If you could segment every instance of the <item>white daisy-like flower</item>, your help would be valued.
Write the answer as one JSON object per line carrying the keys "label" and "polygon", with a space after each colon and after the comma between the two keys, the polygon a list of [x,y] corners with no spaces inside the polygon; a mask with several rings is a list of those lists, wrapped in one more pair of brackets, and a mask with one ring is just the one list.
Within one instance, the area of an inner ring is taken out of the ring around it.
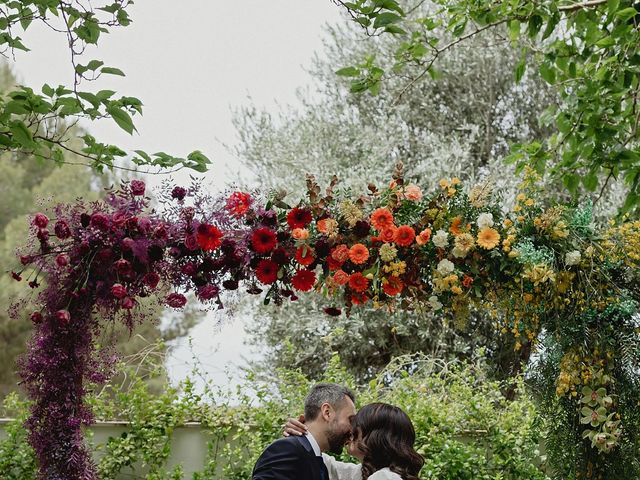
{"label": "white daisy-like flower", "polygon": [[446,231],[442,230],[438,230],[434,236],[433,236],[432,240],[435,246],[441,248],[445,248],[448,244],[448,234]]}
{"label": "white daisy-like flower", "polygon": [[454,271],[454,264],[450,261],[448,259],[444,259],[439,262],[439,263],[437,267],[437,270],[440,275],[445,276]]}
{"label": "white daisy-like flower", "polygon": [[494,223],[494,221],[492,213],[481,213],[478,217],[476,222],[477,224],[479,229],[488,228],[493,227]]}

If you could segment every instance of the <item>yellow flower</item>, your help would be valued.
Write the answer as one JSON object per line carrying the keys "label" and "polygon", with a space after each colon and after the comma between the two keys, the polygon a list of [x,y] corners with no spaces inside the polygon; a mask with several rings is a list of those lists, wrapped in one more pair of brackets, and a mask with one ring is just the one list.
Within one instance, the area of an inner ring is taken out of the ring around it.
{"label": "yellow flower", "polygon": [[524,201],[526,199],[526,195],[523,193],[519,193],[516,198],[517,201]]}
{"label": "yellow flower", "polygon": [[535,201],[532,199],[530,198],[526,200],[525,203],[526,206],[531,207],[535,204]]}
{"label": "yellow flower", "polygon": [[457,295],[459,295],[463,293],[463,291],[460,287],[456,285],[451,288],[451,292]]}
{"label": "yellow flower", "polygon": [[449,197],[453,197],[456,193],[457,189],[456,191],[455,187],[449,187],[447,193]]}
{"label": "yellow flower", "polygon": [[477,240],[477,244],[481,247],[488,250],[492,249],[497,246],[500,240],[500,236],[497,230],[490,227],[485,227],[478,232]]}
{"label": "yellow flower", "polygon": [[461,183],[460,179],[456,177],[453,177],[451,180],[451,185],[457,185]]}
{"label": "yellow flower", "polygon": [[449,181],[445,179],[441,179],[439,182],[439,184],[442,189],[446,189],[449,188],[450,184],[450,182]]}

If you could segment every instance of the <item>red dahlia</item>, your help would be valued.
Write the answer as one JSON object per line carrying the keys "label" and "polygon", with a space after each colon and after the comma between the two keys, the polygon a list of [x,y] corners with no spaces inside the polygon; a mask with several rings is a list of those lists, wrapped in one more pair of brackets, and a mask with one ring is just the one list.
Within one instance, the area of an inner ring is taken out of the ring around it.
{"label": "red dahlia", "polygon": [[258,264],[256,271],[256,275],[259,281],[264,284],[270,284],[274,283],[277,279],[278,268],[279,270],[278,264],[271,260],[266,260],[262,259]]}
{"label": "red dahlia", "polygon": [[315,272],[308,270],[304,269],[299,271],[292,277],[292,284],[295,289],[301,291],[308,291],[312,289],[315,283],[316,279]]}
{"label": "red dahlia", "polygon": [[300,208],[294,208],[287,214],[287,222],[291,229],[300,228],[304,228],[311,223],[312,219],[312,215],[308,210]]}
{"label": "red dahlia", "polygon": [[264,254],[271,252],[275,248],[277,244],[277,237],[275,233],[270,229],[265,227],[261,227],[254,231],[251,238],[251,243],[253,248],[257,253]]}
{"label": "red dahlia", "polygon": [[239,191],[232,193],[226,202],[226,208],[235,216],[239,217],[245,214],[249,208],[251,202],[251,198],[249,194],[242,192]]}
{"label": "red dahlia", "polygon": [[197,229],[197,233],[196,237],[197,243],[200,248],[205,251],[211,251],[216,249],[220,247],[223,234],[216,226],[207,224],[200,224]]}
{"label": "red dahlia", "polygon": [[349,281],[349,287],[356,292],[361,293],[367,289],[369,285],[369,280],[365,277],[360,272],[356,272],[350,276]]}

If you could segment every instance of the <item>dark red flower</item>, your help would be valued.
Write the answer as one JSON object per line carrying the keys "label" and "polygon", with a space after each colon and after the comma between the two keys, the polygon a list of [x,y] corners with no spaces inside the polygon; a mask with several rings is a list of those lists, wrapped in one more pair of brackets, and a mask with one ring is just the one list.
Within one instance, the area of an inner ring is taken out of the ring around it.
{"label": "dark red flower", "polygon": [[271,229],[264,227],[262,227],[255,230],[252,235],[251,240],[251,244],[254,250],[258,253],[262,254],[266,254],[272,251],[276,247],[277,243],[277,238],[275,233]]}
{"label": "dark red flower", "polygon": [[41,213],[37,213],[34,217],[34,218],[32,222],[35,226],[42,229],[47,227],[49,220],[47,216],[45,214]]}
{"label": "dark red flower", "polygon": [[228,279],[230,280],[225,280],[222,284],[225,289],[230,290],[236,290],[238,287],[238,283],[236,280]]}
{"label": "dark red flower", "polygon": [[138,218],[134,216],[130,217],[126,220],[126,228],[130,230],[134,230],[138,228]]}
{"label": "dark red flower", "polygon": [[206,301],[215,298],[219,295],[219,289],[217,286],[208,284],[203,286],[198,289],[198,297],[202,300]]}
{"label": "dark red flower", "polygon": [[120,303],[122,308],[129,310],[134,308],[135,306],[135,301],[132,297],[127,297],[122,299]]}
{"label": "dark red flower", "polygon": [[111,287],[111,291],[112,295],[116,298],[121,299],[127,296],[128,293],[126,287],[119,283],[116,283]]}
{"label": "dark red flower", "polygon": [[365,294],[361,294],[355,293],[351,296],[351,300],[352,304],[356,305],[365,304],[369,299],[369,297]]}
{"label": "dark red flower", "polygon": [[192,262],[188,262],[181,267],[181,271],[184,275],[191,276],[195,275],[197,273],[198,269],[197,265]]}
{"label": "dark red flower", "polygon": [[278,248],[274,250],[270,259],[279,265],[283,265],[287,263],[288,263],[289,257],[286,252],[283,248]]}
{"label": "dark red flower", "polygon": [[190,250],[196,250],[198,247],[198,243],[195,235],[190,234],[185,236],[185,238],[184,243],[186,248]]}
{"label": "dark red flower", "polygon": [[68,255],[64,254],[59,254],[58,256],[57,254],[55,261],[58,267],[64,267],[68,265],[69,263],[69,259]]}
{"label": "dark red flower", "polygon": [[308,266],[315,261],[314,251],[310,247],[306,246],[300,246],[296,251],[295,257],[298,262],[299,263],[304,266]]}
{"label": "dark red flower", "polygon": [[172,190],[171,194],[172,198],[179,200],[183,200],[187,194],[187,190],[184,188],[179,186],[175,186]]}
{"label": "dark red flower", "polygon": [[153,237],[158,239],[163,240],[167,238],[167,233],[166,226],[163,224],[159,224],[161,225],[156,226],[153,233]]}
{"label": "dark red flower", "polygon": [[67,310],[58,310],[55,315],[55,317],[59,324],[63,326],[67,325],[70,323],[71,317],[70,312]]}
{"label": "dark red flower", "polygon": [[42,242],[47,242],[49,238],[49,230],[45,228],[40,228],[37,233],[37,238]]}
{"label": "dark red flower", "polygon": [[330,271],[335,271],[339,270],[342,266],[344,262],[340,262],[336,260],[331,256],[328,256],[326,260]]}
{"label": "dark red flower", "polygon": [[259,281],[264,284],[273,284],[277,279],[277,275],[279,267],[277,263],[271,260],[261,260],[258,265],[256,271],[256,275]]}
{"label": "dark red flower", "polygon": [[349,279],[349,283],[348,284],[350,288],[356,292],[361,293],[367,289],[369,285],[369,280],[363,276],[361,272],[356,272],[351,275]]}
{"label": "dark red flower", "polygon": [[293,208],[287,215],[287,222],[291,229],[300,228],[304,228],[311,223],[312,219],[312,215],[308,210],[301,208]]}
{"label": "dark red flower", "polygon": [[103,231],[107,229],[109,225],[109,218],[105,215],[99,212],[98,212],[91,215],[90,224],[93,227]]}
{"label": "dark red flower", "polygon": [[160,280],[160,276],[155,272],[149,272],[144,276],[143,280],[144,284],[148,286],[149,288],[154,289],[156,288]]}
{"label": "dark red flower", "polygon": [[328,315],[336,317],[341,315],[342,312],[340,308],[332,307],[326,307],[325,309],[324,307],[324,312]]}
{"label": "dark red flower", "polygon": [[40,324],[43,320],[43,315],[39,312],[33,312],[30,316],[31,321],[35,324]]}
{"label": "dark red flower", "polygon": [[306,269],[298,271],[293,277],[291,282],[294,288],[300,291],[308,291],[312,289],[316,281],[316,277],[314,272]]}
{"label": "dark red flower", "polygon": [[131,189],[131,193],[135,196],[140,196],[144,195],[146,186],[144,181],[138,180],[132,180],[130,184]]}
{"label": "dark red flower", "polygon": [[249,208],[252,200],[249,194],[242,192],[239,191],[232,193],[226,202],[226,208],[230,211],[232,215],[239,217],[245,214]]}
{"label": "dark red flower", "polygon": [[357,238],[363,238],[367,237],[370,233],[371,227],[369,223],[363,220],[358,220],[354,226],[353,230]]}
{"label": "dark red flower", "polygon": [[186,297],[184,295],[177,293],[170,293],[166,298],[166,303],[171,307],[176,308],[180,308],[184,307],[185,304],[186,306],[187,301]]}
{"label": "dark red flower", "polygon": [[197,242],[201,249],[205,251],[211,251],[216,249],[220,247],[223,234],[220,229],[213,225],[205,224],[200,224],[197,229]]}
{"label": "dark red flower", "polygon": [[126,276],[131,274],[133,270],[131,264],[128,260],[124,259],[120,259],[114,263],[114,265],[118,274]]}
{"label": "dark red flower", "polygon": [[60,221],[57,221],[54,227],[54,231],[56,236],[60,239],[65,239],[70,237],[71,236],[71,232],[69,226],[66,221],[62,220],[58,220]]}
{"label": "dark red flower", "polygon": [[28,255],[24,255],[20,256],[20,263],[25,266],[29,264],[33,261],[33,257]]}
{"label": "dark red flower", "polygon": [[387,278],[387,282],[383,284],[383,289],[385,293],[389,296],[394,296],[402,292],[403,288],[404,288],[404,284],[400,278],[396,276],[391,276]]}
{"label": "dark red flower", "polygon": [[21,275],[19,273],[12,271],[11,270],[11,275],[13,279],[17,281],[21,281],[22,279]]}

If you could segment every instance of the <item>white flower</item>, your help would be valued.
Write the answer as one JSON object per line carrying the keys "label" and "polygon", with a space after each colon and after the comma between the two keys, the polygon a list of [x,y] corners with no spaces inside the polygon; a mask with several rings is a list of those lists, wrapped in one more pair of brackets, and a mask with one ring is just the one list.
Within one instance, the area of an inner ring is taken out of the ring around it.
{"label": "white flower", "polygon": [[443,305],[439,300],[437,296],[431,296],[428,301],[431,306],[432,306],[433,310],[438,310],[442,308],[444,306]]}
{"label": "white flower", "polygon": [[432,239],[435,246],[441,248],[445,248],[448,244],[448,234],[446,231],[442,230],[438,230]]}
{"label": "white flower", "polygon": [[455,246],[452,251],[452,254],[457,258],[464,258],[467,256],[468,252],[468,250],[465,250],[459,247],[460,246]]}
{"label": "white flower", "polygon": [[493,227],[494,223],[494,221],[492,213],[481,213],[478,217],[476,222],[477,224],[479,229],[488,228]]}
{"label": "white flower", "polygon": [[448,259],[444,259],[439,262],[439,263],[437,267],[437,271],[443,276],[447,275],[452,272],[453,272],[454,268],[454,264],[450,261]]}
{"label": "white flower", "polygon": [[581,260],[581,255],[580,251],[576,250],[566,253],[565,258],[565,263],[567,266],[571,266],[579,264]]}

